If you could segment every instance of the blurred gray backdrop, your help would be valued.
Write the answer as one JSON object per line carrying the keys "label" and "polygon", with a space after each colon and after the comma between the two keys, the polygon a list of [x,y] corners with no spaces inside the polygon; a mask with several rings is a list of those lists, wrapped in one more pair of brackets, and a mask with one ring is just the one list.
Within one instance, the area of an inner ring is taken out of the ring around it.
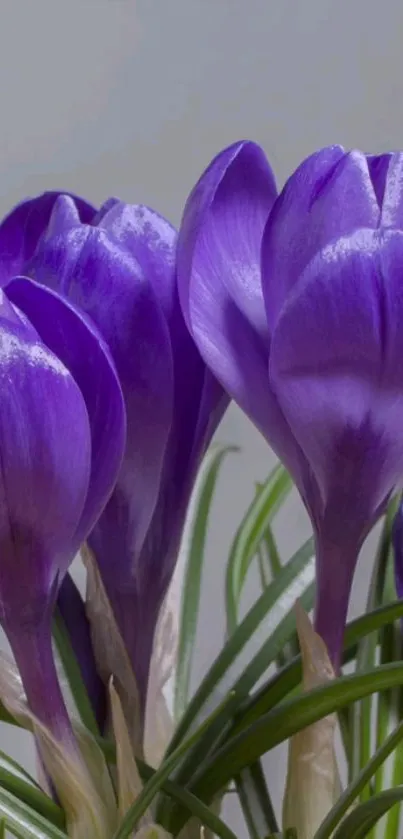
{"label": "blurred gray backdrop", "polygon": [[[398,0],[303,0],[7,0],[1,0],[0,53],[0,179],[1,211],[6,212],[17,200],[45,189],[65,189],[80,193],[97,203],[114,194],[128,201],[149,203],[178,224],[187,193],[211,157],[230,142],[247,137],[263,144],[281,185],[302,158],[319,146],[335,142],[372,151],[403,147],[403,4]],[[223,634],[223,565],[235,527],[253,493],[254,481],[265,476],[274,458],[263,441],[237,409],[231,407],[218,434],[220,439],[240,444],[243,452],[228,461],[223,471],[210,534],[194,680],[196,685],[221,645]],[[310,530],[305,514],[296,495],[278,519],[277,532],[285,558]],[[26,736],[0,725],[0,747],[31,764],[33,756]],[[276,751],[265,759],[276,803],[279,807],[284,769],[284,753]],[[360,563],[353,598],[353,610],[363,602],[369,569],[368,548]],[[231,803],[227,815],[241,838],[245,834],[241,816]],[[257,581],[251,578],[245,598],[248,603],[257,591]]]}

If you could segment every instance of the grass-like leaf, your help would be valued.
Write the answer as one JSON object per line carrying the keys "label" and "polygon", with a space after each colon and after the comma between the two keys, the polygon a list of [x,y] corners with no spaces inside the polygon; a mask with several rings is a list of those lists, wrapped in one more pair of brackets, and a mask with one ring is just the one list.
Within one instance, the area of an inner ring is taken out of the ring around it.
{"label": "grass-like leaf", "polygon": [[[204,801],[208,802],[247,766],[254,762],[264,754],[300,730],[342,707],[372,693],[398,686],[403,684],[403,663],[395,663],[379,667],[362,674],[342,677],[324,687],[318,688],[296,698],[285,701],[227,742],[202,768],[198,778],[191,785],[190,790]],[[176,832],[183,822],[183,815],[179,815],[170,822],[170,830]]]}
{"label": "grass-like leaf", "polygon": [[205,546],[210,510],[221,465],[226,455],[237,450],[234,446],[212,446],[204,460],[190,505],[190,511],[185,530],[185,537],[189,545],[187,555],[186,568],[182,590],[180,623],[174,699],[174,715],[176,722],[180,719],[188,703],[189,687],[192,659],[199,609],[202,572],[205,553]]}
{"label": "grass-like leaf", "polygon": [[238,529],[231,549],[227,566],[226,581],[226,597],[227,631],[229,637],[234,631],[238,622],[238,611],[240,598],[244,582],[251,562],[254,557],[267,529],[274,516],[289,493],[293,485],[290,477],[281,464],[277,464],[270,474],[268,478],[254,498],[247,512]]}
{"label": "grass-like leaf", "polygon": [[375,826],[380,819],[392,809],[395,805],[403,803],[403,787],[401,786],[394,789],[388,790],[374,796],[355,808],[341,823],[333,835],[332,839],[364,839]]}
{"label": "grass-like leaf", "polygon": [[368,763],[361,771],[359,775],[349,784],[333,807],[324,821],[316,832],[314,839],[329,839],[333,834],[333,832],[349,809],[359,797],[361,792],[368,784],[380,767],[394,750],[403,740],[403,724],[402,722],[377,751]]}
{"label": "grass-like leaf", "polygon": [[11,793],[4,789],[0,788],[0,819],[6,822],[7,828],[20,839],[66,839],[66,833],[57,827]]}

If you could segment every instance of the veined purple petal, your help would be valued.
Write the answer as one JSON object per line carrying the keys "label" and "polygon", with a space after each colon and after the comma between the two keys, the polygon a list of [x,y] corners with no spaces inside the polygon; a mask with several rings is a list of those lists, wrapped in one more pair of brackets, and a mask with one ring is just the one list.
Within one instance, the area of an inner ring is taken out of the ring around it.
{"label": "veined purple petal", "polygon": [[269,385],[268,378],[269,335],[266,326],[260,279],[260,253],[262,234],[276,194],[273,176],[262,151],[256,144],[243,142],[230,147],[215,158],[201,178],[188,199],[179,234],[177,258],[178,284],[182,308],[190,331],[206,363],[228,393],[245,411],[270,441],[271,445],[291,470],[302,487],[305,465]]}
{"label": "veined purple petal", "polygon": [[265,420],[267,401],[267,335],[265,331],[259,274],[259,260],[261,235],[275,196],[275,188],[271,172],[261,150],[252,143],[239,143],[220,153],[202,176],[188,199],[179,234],[177,257],[178,285],[183,312],[190,331],[206,363],[226,389],[260,425]]}
{"label": "veined purple petal", "polygon": [[[14,208],[12,212],[3,220],[0,226],[0,287],[13,276],[23,273],[26,265],[31,258],[41,237],[46,230],[55,203],[61,193],[55,192],[47,192],[37,198],[25,200]],[[87,202],[77,196],[71,196],[81,221],[85,223],[91,222],[96,210]]]}
{"label": "veined purple petal", "polygon": [[403,235],[396,232],[360,230],[319,253],[312,261],[285,305],[273,337],[270,365],[271,381],[290,426],[314,473],[320,490],[320,528],[317,535],[319,591],[317,628],[328,644],[333,657],[339,652],[334,646],[343,626],[354,565],[363,539],[392,492],[401,482],[403,474],[403,370],[399,362],[403,348],[399,324],[403,316],[403,295],[400,289],[400,279],[403,269]]}
{"label": "veined purple petal", "polygon": [[60,360],[71,373],[80,389],[87,408],[91,433],[91,475],[87,496],[72,547],[72,551],[78,550],[97,520],[112,492],[121,464],[125,443],[126,421],[123,399],[118,379],[106,345],[92,324],[87,320],[67,301],[63,301],[56,293],[25,278],[15,278],[7,287],[7,297],[29,317],[43,342]]}
{"label": "veined purple petal", "polygon": [[335,239],[345,236],[362,227],[377,228],[380,217],[380,210],[369,173],[365,155],[359,152],[345,153],[341,147],[333,146],[318,151],[302,163],[289,180],[276,201],[267,223],[262,244],[262,283],[269,329],[273,330],[286,297],[300,277],[307,264],[316,253]]}
{"label": "veined purple petal", "polygon": [[[149,279],[150,262],[143,265],[134,248],[131,252],[106,229],[82,225],[41,242],[31,263],[29,273],[38,282],[58,290],[92,318],[110,349],[117,371],[126,405],[128,434],[125,455],[116,491],[105,513],[114,534],[113,556],[122,554],[123,548],[117,540],[127,538],[119,535],[124,522],[130,521],[131,552],[136,553],[140,550],[155,507],[168,437],[172,421],[173,397],[171,345],[166,321]],[[172,271],[162,252],[155,254],[155,262],[161,261],[161,270]],[[66,200],[60,198],[55,207],[54,216],[65,211]],[[118,566],[125,576],[129,569],[122,564]],[[57,220],[52,216],[52,225],[57,226]],[[111,557],[110,544],[105,549]]]}

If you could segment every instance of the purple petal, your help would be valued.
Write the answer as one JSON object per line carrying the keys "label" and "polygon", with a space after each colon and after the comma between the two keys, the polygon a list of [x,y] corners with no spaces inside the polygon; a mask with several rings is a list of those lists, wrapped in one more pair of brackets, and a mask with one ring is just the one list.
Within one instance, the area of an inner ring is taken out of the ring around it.
{"label": "purple petal", "polygon": [[[17,205],[14,209],[3,221],[0,226],[0,286],[4,285],[11,277],[24,272],[25,266],[32,256],[37,246],[38,241],[46,229],[56,201],[61,193],[55,192],[47,192],[36,199],[28,199]],[[83,223],[90,223],[95,213],[95,209],[84,200],[76,196],[70,196]]]}
{"label": "purple petal", "polygon": [[[362,541],[393,490],[403,479],[403,371],[400,360],[403,349],[403,336],[399,327],[403,314],[403,297],[400,280],[403,269],[403,235],[398,233],[361,230],[324,250],[314,258],[286,303],[273,337],[270,371],[271,381],[290,426],[314,473],[320,490],[321,502],[318,518],[319,630],[330,646],[340,638],[354,566]],[[329,651],[336,657],[338,652],[333,646]]]}
{"label": "purple petal", "polygon": [[[141,242],[137,248],[134,235],[131,249],[117,240],[108,230],[81,225],[64,233],[61,225],[60,233],[42,242],[31,263],[30,273],[37,281],[57,290],[66,296],[93,320],[109,347],[116,366],[126,405],[128,434],[125,456],[116,492],[107,509],[104,520],[109,519],[112,544],[105,546],[105,555],[121,555],[124,546],[116,543],[115,539],[126,541],[126,534],[120,534],[123,521],[130,521],[130,550],[136,554],[141,548],[155,507],[168,437],[172,421],[173,389],[172,355],[167,324],[150,283],[150,272],[158,269],[168,277],[173,268],[173,242],[168,242],[172,252],[168,263],[165,250],[155,248],[148,262],[142,263]],[[59,199],[52,218],[52,226],[57,227],[57,215],[64,212],[68,199]],[[126,575],[128,570],[121,561],[120,570]]]}
{"label": "purple petal", "polygon": [[252,143],[239,143],[222,152],[204,173],[188,199],[180,229],[177,255],[179,292],[184,315],[191,333],[205,361],[226,389],[257,422],[263,422],[267,398],[267,343],[259,275],[259,256],[262,231],[275,196],[273,177],[262,151]]}
{"label": "purple petal", "polygon": [[179,235],[177,260],[179,293],[184,314],[193,337],[207,365],[225,388],[266,436],[275,450],[291,470],[300,486],[303,482],[304,464],[268,383],[268,359],[269,343],[260,283],[260,248],[263,229],[275,197],[273,176],[261,149],[252,143],[239,143],[220,153],[203,175],[188,199]]}
{"label": "purple petal", "polygon": [[61,361],[73,376],[84,398],[90,422],[92,451],[90,484],[85,504],[76,534],[76,548],[78,549],[94,525],[110,496],[122,461],[125,442],[125,412],[122,394],[114,366],[109,357],[109,351],[93,326],[80,315],[67,301],[63,301],[57,294],[25,278],[16,278],[7,287],[7,295],[28,317],[34,325],[42,341]]}
{"label": "purple petal", "polygon": [[379,207],[381,208],[384,200],[385,188],[388,171],[393,155],[390,153],[379,155],[366,155],[369,173],[373,184]]}
{"label": "purple petal", "polygon": [[385,182],[382,202],[381,227],[392,227],[403,228],[403,155],[400,153],[392,153],[394,154],[380,156],[377,161],[378,169],[383,165],[386,169],[386,161],[388,161],[387,170],[385,174]]}
{"label": "purple petal", "polygon": [[58,579],[65,573],[72,558],[71,545],[84,505],[89,482],[91,442],[87,410],[79,389],[67,369],[45,346],[21,325],[15,324],[13,316],[9,317],[11,307],[2,293],[0,317],[0,372],[1,382],[0,439],[1,467],[0,490],[0,529],[2,548],[0,567],[0,619],[5,627],[29,625],[40,619],[55,593]]}
{"label": "purple petal", "polygon": [[264,232],[262,248],[262,282],[269,329],[273,331],[284,301],[312,257],[322,248],[335,239],[344,236],[361,227],[376,228],[379,222],[380,211],[369,173],[365,155],[358,152],[345,153],[341,147],[333,146],[317,152],[302,163],[289,180],[276,201]]}

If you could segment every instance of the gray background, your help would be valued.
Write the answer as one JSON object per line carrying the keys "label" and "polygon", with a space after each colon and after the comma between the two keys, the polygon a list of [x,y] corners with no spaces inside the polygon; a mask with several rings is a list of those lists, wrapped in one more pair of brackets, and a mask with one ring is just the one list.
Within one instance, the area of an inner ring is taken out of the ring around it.
{"label": "gray background", "polygon": [[[210,158],[225,145],[246,136],[263,144],[281,184],[304,155],[324,144],[336,142],[374,152],[403,146],[402,74],[403,4],[396,0],[241,0],[1,0],[0,53],[0,146],[1,210],[5,212],[16,200],[47,188],[63,188],[83,194],[97,203],[113,193],[126,200],[147,202],[178,223],[187,193]],[[266,475],[273,458],[266,445],[236,408],[231,408],[220,430],[219,438],[242,445],[243,452],[225,465],[211,529],[194,681],[195,685],[221,644],[223,628],[223,563],[235,526],[253,493],[253,481]],[[285,557],[310,530],[300,503],[295,496],[280,517],[277,529]],[[26,738],[0,725],[0,746],[31,762]],[[280,801],[283,765],[275,753],[266,759],[276,801]],[[362,602],[369,563],[363,556],[352,602]],[[242,837],[244,832],[239,814],[231,807],[230,818]],[[252,578],[246,595],[249,601],[257,587]]]}

